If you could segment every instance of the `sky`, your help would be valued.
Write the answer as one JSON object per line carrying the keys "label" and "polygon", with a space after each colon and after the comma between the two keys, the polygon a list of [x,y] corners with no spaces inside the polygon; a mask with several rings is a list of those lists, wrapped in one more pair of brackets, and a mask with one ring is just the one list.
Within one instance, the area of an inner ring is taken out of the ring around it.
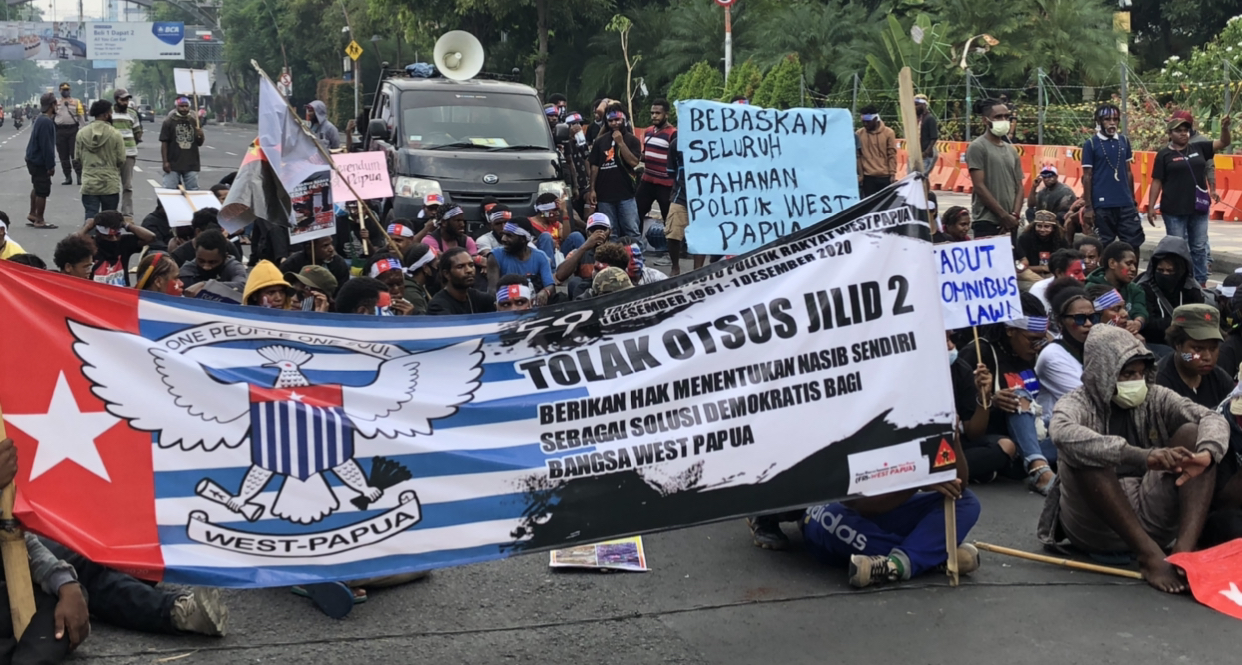
{"label": "sky", "polygon": [[[77,20],[79,0],[33,0],[35,5],[43,9],[45,17],[49,20]],[[81,0],[83,14],[88,18],[99,18],[105,15],[105,8],[109,2],[109,0]],[[119,5],[123,0],[111,0]]]}

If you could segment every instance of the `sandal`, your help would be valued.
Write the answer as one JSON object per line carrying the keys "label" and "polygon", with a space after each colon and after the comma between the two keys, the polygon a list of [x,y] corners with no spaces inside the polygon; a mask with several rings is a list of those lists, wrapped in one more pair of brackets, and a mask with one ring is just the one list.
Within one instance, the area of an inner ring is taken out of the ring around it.
{"label": "sandal", "polygon": [[[1041,494],[1046,497],[1057,476],[1050,466],[1044,466],[1036,467],[1029,470],[1027,475],[1026,484],[1030,491]],[[1041,488],[1039,480],[1046,473],[1052,476]]]}
{"label": "sandal", "polygon": [[297,595],[311,599],[315,606],[326,615],[335,619],[341,619],[349,614],[353,606],[365,602],[367,598],[365,590],[361,589],[352,589],[340,582],[334,582],[291,587],[291,592]]}
{"label": "sandal", "polygon": [[41,223],[32,222],[28,222],[27,225],[28,226],[40,229],[56,229],[59,227],[55,224],[45,222]]}

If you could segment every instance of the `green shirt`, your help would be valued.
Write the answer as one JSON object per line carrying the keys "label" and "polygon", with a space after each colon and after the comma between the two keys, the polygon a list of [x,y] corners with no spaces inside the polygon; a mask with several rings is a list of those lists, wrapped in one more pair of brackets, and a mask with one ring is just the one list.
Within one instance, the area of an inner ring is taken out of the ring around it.
{"label": "green shirt", "polygon": [[[966,163],[971,172],[978,170],[984,171],[984,183],[1003,210],[1012,212],[1016,207],[1017,202],[1022,199],[1021,176],[1021,161],[1017,150],[1010,144],[1002,142],[998,145],[994,143],[986,136],[980,136],[971,142],[966,152]],[[983,205],[982,200],[977,191],[972,194],[972,206],[971,215],[974,222],[987,222],[996,226],[1001,226],[1001,219],[990,209]]]}
{"label": "green shirt", "polygon": [[127,157],[135,157],[137,153],[137,142],[141,139],[143,131],[140,118],[136,110],[130,105],[123,114],[114,108],[112,119],[112,126],[120,132],[124,141],[125,153]]}

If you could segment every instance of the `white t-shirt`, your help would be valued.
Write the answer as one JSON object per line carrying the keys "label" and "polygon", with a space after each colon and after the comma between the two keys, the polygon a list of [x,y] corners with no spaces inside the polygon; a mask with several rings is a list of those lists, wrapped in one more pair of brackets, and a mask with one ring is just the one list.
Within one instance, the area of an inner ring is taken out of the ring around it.
{"label": "white t-shirt", "polygon": [[1048,288],[1054,278],[1052,277],[1047,277],[1033,284],[1030,289],[1029,293],[1039,298],[1044,305],[1046,311],[1051,315],[1051,306],[1045,295]]}
{"label": "white t-shirt", "polygon": [[1082,385],[1083,365],[1067,350],[1060,343],[1051,343],[1041,351],[1036,362],[1035,371],[1040,384],[1040,392],[1037,399],[1043,410],[1045,421],[1049,421],[1056,403],[1061,397]]}

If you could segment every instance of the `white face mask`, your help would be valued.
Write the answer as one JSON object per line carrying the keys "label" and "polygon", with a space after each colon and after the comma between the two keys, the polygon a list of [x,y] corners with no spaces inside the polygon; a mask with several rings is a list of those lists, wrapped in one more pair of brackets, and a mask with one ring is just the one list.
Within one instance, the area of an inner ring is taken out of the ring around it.
{"label": "white face mask", "polygon": [[1126,381],[1117,382],[1116,392],[1112,400],[1114,403],[1123,408],[1132,409],[1140,405],[1144,402],[1148,392],[1148,387],[1145,379]]}
{"label": "white face mask", "polygon": [[998,121],[993,121],[990,131],[996,136],[1001,137],[1008,135],[1010,128],[1010,121],[1006,120],[1002,120]]}
{"label": "white face mask", "polygon": [[955,348],[948,351],[949,359],[949,364],[952,365],[957,361],[958,357],[958,350]]}

